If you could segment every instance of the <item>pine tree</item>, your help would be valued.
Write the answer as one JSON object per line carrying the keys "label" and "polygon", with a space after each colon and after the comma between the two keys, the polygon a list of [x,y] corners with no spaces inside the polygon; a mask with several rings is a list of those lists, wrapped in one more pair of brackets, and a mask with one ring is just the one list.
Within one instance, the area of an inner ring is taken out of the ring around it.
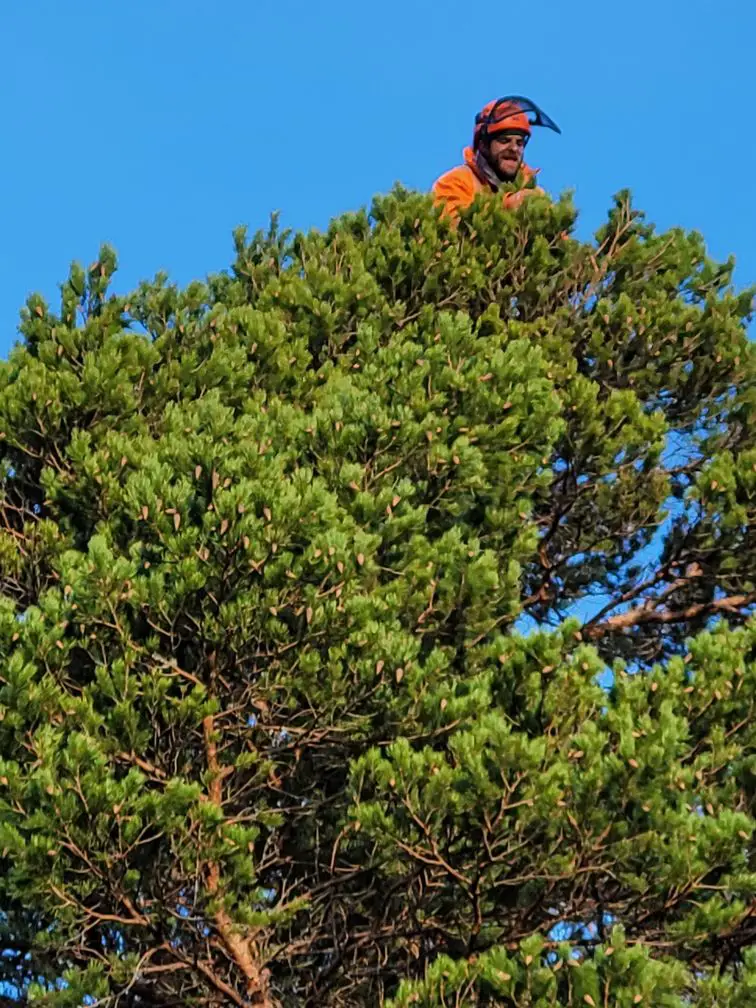
{"label": "pine tree", "polygon": [[0,371],[0,976],[7,996],[43,1005],[395,1008],[457,1006],[684,1006],[743,1008],[756,1000],[756,872],[754,860],[756,626],[748,620],[756,599],[756,362],[746,332],[753,294],[732,289],[732,263],[712,263],[698,234],[656,232],[621,193],[593,242],[575,240],[572,202],[535,199],[509,215],[484,198],[452,228],[423,196],[397,190],[365,211],[336,219],[325,234],[237,233],[233,268],[180,290],[161,275],[126,297],[111,292],[116,257],[107,247],[88,270],[73,266],[57,312],[36,295],[22,312],[22,339]]}

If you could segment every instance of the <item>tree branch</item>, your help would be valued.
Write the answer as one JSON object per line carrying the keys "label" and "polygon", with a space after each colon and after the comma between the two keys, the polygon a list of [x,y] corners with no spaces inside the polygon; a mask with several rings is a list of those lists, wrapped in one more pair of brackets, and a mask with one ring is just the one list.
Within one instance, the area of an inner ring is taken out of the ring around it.
{"label": "tree branch", "polygon": [[592,626],[588,624],[582,631],[582,637],[587,640],[598,640],[614,633],[620,633],[630,628],[648,625],[660,625],[687,622],[703,616],[712,615],[719,612],[737,613],[747,606],[756,602],[756,591],[745,594],[733,595],[705,603],[697,603],[680,610],[657,609],[641,606],[609,618],[603,622]]}
{"label": "tree branch", "polygon": [[[249,1004],[263,1008],[275,1008],[275,1004],[270,995],[268,987],[268,972],[258,963],[253,939],[243,937],[238,933],[230,916],[222,906],[213,915],[217,931],[233,961],[246,979]],[[214,738],[214,717],[210,715],[203,720],[204,737],[208,768],[212,776],[209,791],[210,800],[221,809],[223,801],[222,784],[226,768],[221,767],[218,759],[217,744]],[[218,897],[221,887],[220,868],[216,861],[208,865],[207,885],[208,893],[213,897]],[[244,1001],[240,999],[236,1003],[244,1006]]]}

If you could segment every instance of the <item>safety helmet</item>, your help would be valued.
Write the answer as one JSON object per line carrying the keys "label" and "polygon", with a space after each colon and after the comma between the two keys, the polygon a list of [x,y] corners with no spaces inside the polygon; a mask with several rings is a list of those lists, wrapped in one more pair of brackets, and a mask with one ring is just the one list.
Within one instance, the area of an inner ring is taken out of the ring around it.
{"label": "safety helmet", "polygon": [[539,126],[551,129],[558,133],[562,132],[554,121],[547,115],[531,100],[522,96],[509,95],[488,103],[476,117],[473,144],[474,148],[479,149],[498,133],[519,132],[529,139],[533,126]]}

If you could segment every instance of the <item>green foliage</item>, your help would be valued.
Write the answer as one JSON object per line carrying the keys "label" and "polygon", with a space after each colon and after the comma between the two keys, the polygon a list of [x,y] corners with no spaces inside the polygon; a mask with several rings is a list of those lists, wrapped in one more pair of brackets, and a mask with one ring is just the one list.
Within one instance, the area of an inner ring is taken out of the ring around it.
{"label": "green foliage", "polygon": [[0,939],[0,978],[39,1005],[420,1006],[750,1006],[755,988],[756,627],[749,619],[756,597],[756,367],[745,329],[753,295],[731,289],[731,264],[712,264],[698,235],[654,232],[621,193],[593,243],[576,241],[571,201],[532,200],[510,215],[483,198],[453,228],[420,196],[399,190],[316,234],[236,232],[233,268],[180,291],[162,275],[126,297],[109,292],[116,259],[107,247],[88,270],[73,266],[57,314],[36,295],[22,314],[22,341],[0,367]]}

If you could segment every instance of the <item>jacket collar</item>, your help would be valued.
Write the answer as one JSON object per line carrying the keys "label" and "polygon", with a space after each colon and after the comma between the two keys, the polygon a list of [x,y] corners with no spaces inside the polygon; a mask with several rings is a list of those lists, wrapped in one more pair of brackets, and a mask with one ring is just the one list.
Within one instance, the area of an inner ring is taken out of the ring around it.
{"label": "jacket collar", "polygon": [[[497,191],[502,183],[483,157],[471,147],[465,147],[464,152],[464,159],[467,166],[473,173],[480,184],[487,187],[493,191]],[[534,169],[523,162],[521,169],[524,181],[528,182],[538,174],[539,169]]]}

